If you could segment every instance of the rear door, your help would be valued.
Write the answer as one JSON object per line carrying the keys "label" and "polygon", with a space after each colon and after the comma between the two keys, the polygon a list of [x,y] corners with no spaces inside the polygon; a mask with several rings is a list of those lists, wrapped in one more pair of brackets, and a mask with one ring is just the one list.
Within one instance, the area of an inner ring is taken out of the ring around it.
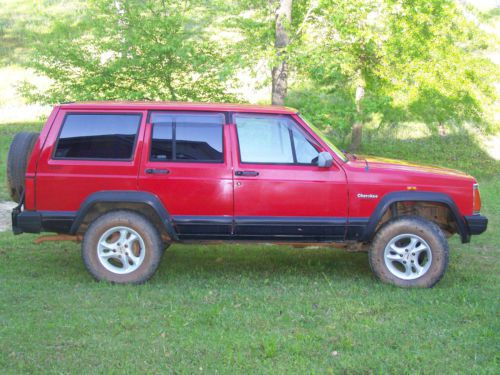
{"label": "rear door", "polygon": [[234,197],[235,235],[242,239],[275,239],[309,241],[342,240],[345,234],[347,211],[347,194],[345,174],[335,162],[330,168],[321,168],[316,165],[318,153],[326,149],[290,115],[252,114],[233,114],[233,157],[235,161],[234,178]]}
{"label": "rear door", "polygon": [[138,183],[140,190],[151,192],[158,196],[172,217],[180,239],[191,239],[206,238],[210,239],[225,238],[231,235],[233,208],[233,187],[229,141],[225,124],[225,114],[221,112],[202,112],[154,111],[149,114],[149,120],[146,126],[145,143]]}

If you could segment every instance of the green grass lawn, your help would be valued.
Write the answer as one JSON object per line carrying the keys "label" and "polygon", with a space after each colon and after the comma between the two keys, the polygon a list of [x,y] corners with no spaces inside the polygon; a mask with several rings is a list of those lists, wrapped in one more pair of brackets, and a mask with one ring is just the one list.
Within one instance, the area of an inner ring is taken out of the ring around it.
{"label": "green grass lawn", "polygon": [[[485,215],[490,219],[489,231],[464,245],[452,237],[450,266],[443,280],[432,290],[403,290],[376,281],[370,271],[366,254],[326,249],[295,249],[288,247],[233,245],[216,246],[174,245],[165,254],[158,273],[148,284],[140,286],[121,286],[94,282],[84,268],[77,244],[66,242],[34,245],[32,235],[13,236],[9,233],[0,233],[0,373],[271,373],[492,373],[499,373],[499,312],[500,194],[499,163],[479,152],[479,144],[454,136],[450,138],[424,138],[414,142],[370,140],[363,152],[460,168],[475,174],[480,180]],[[34,129],[38,124],[0,126],[1,172],[3,177],[6,148],[13,133],[19,128]]]}

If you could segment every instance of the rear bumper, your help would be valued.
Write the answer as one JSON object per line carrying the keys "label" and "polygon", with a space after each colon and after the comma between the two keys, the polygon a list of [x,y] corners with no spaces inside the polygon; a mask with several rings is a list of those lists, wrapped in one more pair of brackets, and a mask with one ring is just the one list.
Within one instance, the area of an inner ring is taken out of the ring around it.
{"label": "rear bumper", "polygon": [[29,233],[40,233],[42,228],[41,223],[41,215],[37,212],[33,212],[25,211],[23,212],[17,207],[13,209],[11,216],[12,216],[12,229],[14,234]]}
{"label": "rear bumper", "polygon": [[478,235],[484,232],[487,228],[488,220],[485,216],[479,215],[474,215],[470,216],[465,216],[464,218],[467,225],[468,231],[470,235]]}
{"label": "rear bumper", "polygon": [[51,232],[64,233],[69,233],[75,218],[75,212],[49,212],[27,211],[22,211],[17,207],[12,210],[12,229],[14,234],[29,233]]}

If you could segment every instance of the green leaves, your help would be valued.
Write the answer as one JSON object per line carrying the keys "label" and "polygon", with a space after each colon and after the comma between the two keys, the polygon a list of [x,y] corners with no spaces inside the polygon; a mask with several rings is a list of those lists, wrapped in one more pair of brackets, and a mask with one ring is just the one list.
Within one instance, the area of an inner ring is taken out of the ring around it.
{"label": "green leaves", "polygon": [[[498,68],[484,56],[492,38],[477,25],[483,19],[453,0],[293,0],[292,24],[286,26],[291,42],[284,50],[289,70],[288,104],[297,107],[319,125],[343,137],[356,121],[365,122],[375,118],[382,124],[419,120],[433,128],[440,124],[460,125],[467,122],[486,130],[491,128],[496,94],[493,83],[498,80]],[[26,81],[20,90],[32,101],[50,103],[73,100],[130,99],[216,101],[242,101],[257,97],[258,90],[271,85],[270,72],[279,60],[274,49],[275,12],[279,3],[275,0],[202,1],[120,0],[94,0],[86,2],[72,0],[70,10],[56,11],[57,2],[42,2],[43,12],[23,20],[31,50],[28,66],[52,79],[52,85],[42,92]],[[364,95],[356,107],[355,94],[358,86],[364,87]],[[229,93],[241,91],[241,99]]]}
{"label": "green leaves", "polygon": [[31,34],[34,50],[29,66],[53,80],[51,87],[46,92],[38,92],[26,83],[21,90],[32,100],[50,103],[73,100],[77,101],[102,99],[214,101],[232,101],[236,98],[226,93],[225,81],[232,75],[226,66],[220,47],[204,32],[209,22],[204,17],[204,1],[193,1],[180,4],[176,2],[127,0],[120,1],[104,0],[92,0],[80,12],[61,21],[49,18],[49,30],[40,34],[34,29]]}
{"label": "green leaves", "polygon": [[[321,2],[302,39],[302,47],[297,56],[297,68],[300,76],[311,80],[317,94],[313,100],[320,100],[324,95],[339,96],[339,90],[354,96],[356,85],[365,85],[365,94],[361,104],[361,120],[365,121],[374,115],[381,116],[381,121],[387,123],[411,120],[423,121],[432,127],[441,123],[461,124],[468,122],[487,128],[490,120],[486,114],[495,97],[492,83],[498,75],[493,64],[479,54],[488,44],[487,38],[474,21],[453,0],[424,0],[419,2],[396,0],[326,0]],[[345,128],[345,116],[353,113],[352,106],[344,109],[341,117],[335,117],[334,127]],[[333,114],[332,108],[323,108]]]}

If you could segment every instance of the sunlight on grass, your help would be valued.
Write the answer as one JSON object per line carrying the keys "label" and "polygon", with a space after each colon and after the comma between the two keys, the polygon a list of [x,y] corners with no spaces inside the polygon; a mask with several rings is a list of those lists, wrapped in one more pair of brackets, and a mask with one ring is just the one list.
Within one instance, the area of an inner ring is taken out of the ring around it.
{"label": "sunlight on grass", "polygon": [[27,80],[34,84],[38,87],[42,88],[48,86],[48,79],[36,75],[27,69],[16,66],[8,66],[4,67],[0,67],[0,123],[18,122],[25,121],[36,121],[41,118],[46,117],[50,112],[51,106],[35,104],[26,104],[17,91],[17,87],[22,81]]}

